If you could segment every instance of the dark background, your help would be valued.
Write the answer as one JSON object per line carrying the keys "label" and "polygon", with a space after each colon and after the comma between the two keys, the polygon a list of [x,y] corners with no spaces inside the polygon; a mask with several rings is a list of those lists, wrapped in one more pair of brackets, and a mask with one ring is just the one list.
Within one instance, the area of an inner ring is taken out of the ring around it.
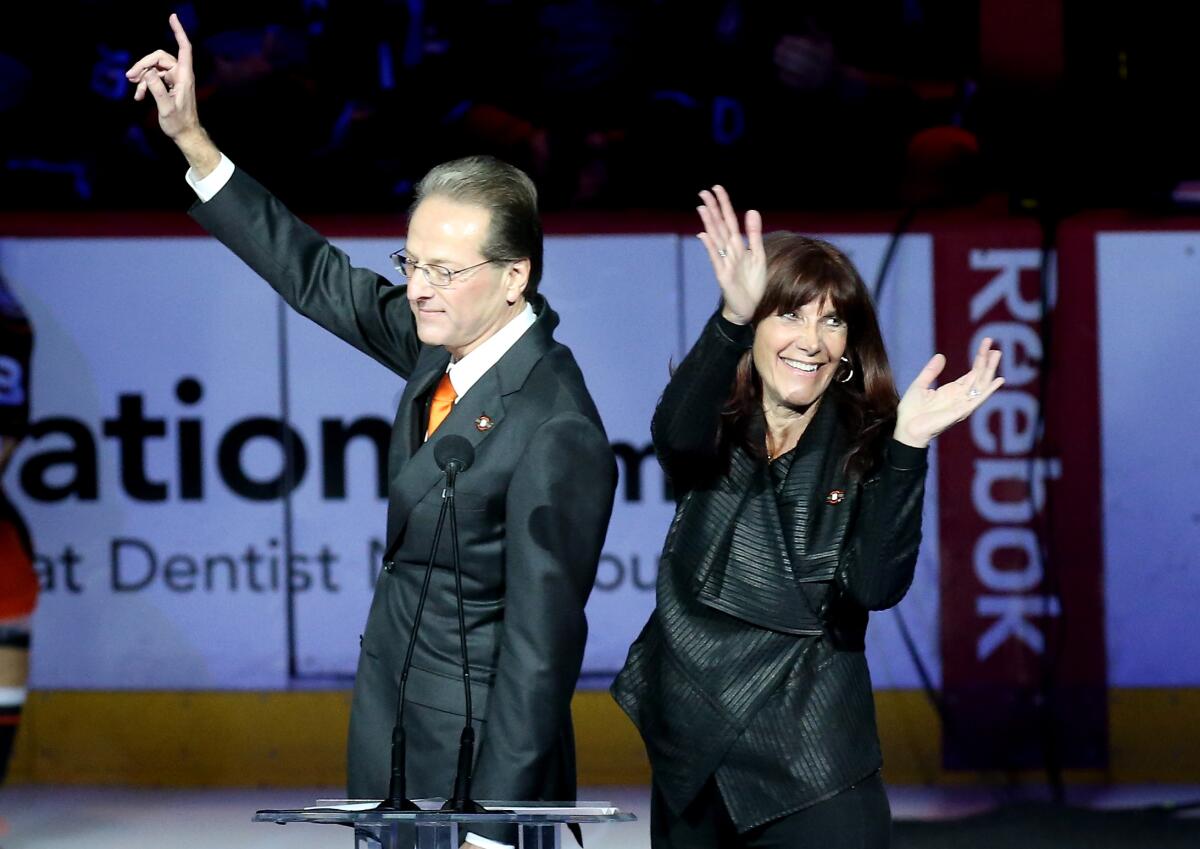
{"label": "dark background", "polygon": [[222,150],[303,212],[393,212],[409,204],[412,185],[432,164],[467,153],[490,152],[526,168],[540,185],[544,209],[687,209],[699,187],[721,180],[742,204],[768,208],[855,209],[972,204],[984,195],[1004,195],[1013,207],[1164,206],[1177,182],[1200,175],[1194,161],[1200,138],[1191,115],[1198,74],[1192,45],[1200,18],[1194,4],[1001,0],[646,0],[642,2],[479,0],[314,0],[95,2],[13,4],[0,31],[0,210],[176,209],[190,200],[179,155],[157,129],[152,104],[133,102],[122,71],[153,48],[176,49],[165,19],[177,10],[195,45],[201,118]]}

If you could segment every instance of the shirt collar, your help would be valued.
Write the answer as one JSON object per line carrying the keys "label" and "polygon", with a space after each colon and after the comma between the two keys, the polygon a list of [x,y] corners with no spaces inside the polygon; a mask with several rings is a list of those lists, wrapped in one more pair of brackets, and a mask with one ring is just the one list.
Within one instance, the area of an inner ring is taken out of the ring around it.
{"label": "shirt collar", "polygon": [[495,365],[536,321],[537,317],[530,303],[526,302],[524,310],[512,319],[476,348],[459,360],[450,363],[447,369],[457,397],[461,398],[491,367]]}

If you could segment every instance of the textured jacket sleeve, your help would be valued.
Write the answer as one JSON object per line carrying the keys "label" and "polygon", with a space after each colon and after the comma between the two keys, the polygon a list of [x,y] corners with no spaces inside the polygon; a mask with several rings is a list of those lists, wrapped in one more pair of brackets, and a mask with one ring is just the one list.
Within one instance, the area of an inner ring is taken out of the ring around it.
{"label": "textured jacket sleeve", "polygon": [[678,490],[698,463],[702,464],[716,456],[720,413],[729,396],[738,361],[753,342],[753,328],[748,325],[737,325],[726,320],[718,312],[709,320],[697,341],[672,376],[655,411],[651,426],[653,443],[660,462]]}
{"label": "textured jacket sleeve", "polygon": [[407,379],[421,347],[404,286],[394,286],[372,270],[352,266],[347,256],[301,220],[246,173],[237,169],[226,185],[209,202],[192,205],[191,216],[268,282],[293,308]]}
{"label": "textured jacket sleeve", "polygon": [[887,447],[881,469],[863,484],[858,515],[848,537],[848,549],[840,564],[836,579],[842,592],[861,607],[870,610],[882,610],[895,605],[902,599],[912,582],[921,537],[922,515],[928,449],[914,448],[892,440]]}
{"label": "textured jacket sleeve", "polygon": [[606,435],[592,420],[574,412],[556,415],[543,424],[533,436],[507,489],[504,629],[496,665],[496,676],[486,713],[487,729],[480,746],[475,773],[475,798],[536,799],[544,788],[549,753],[557,746],[563,729],[569,727],[570,703],[581,668],[587,632],[584,608],[592,587],[611,512],[616,481],[616,465]]}

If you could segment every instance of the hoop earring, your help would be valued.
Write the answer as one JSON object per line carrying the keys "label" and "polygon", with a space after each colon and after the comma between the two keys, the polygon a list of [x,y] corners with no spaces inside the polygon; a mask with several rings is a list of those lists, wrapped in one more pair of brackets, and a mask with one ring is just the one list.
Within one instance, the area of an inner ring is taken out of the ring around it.
{"label": "hoop earring", "polygon": [[839,360],[851,367],[845,377],[841,378],[838,382],[844,384],[849,382],[853,378],[854,370],[850,360],[846,356],[841,356]]}

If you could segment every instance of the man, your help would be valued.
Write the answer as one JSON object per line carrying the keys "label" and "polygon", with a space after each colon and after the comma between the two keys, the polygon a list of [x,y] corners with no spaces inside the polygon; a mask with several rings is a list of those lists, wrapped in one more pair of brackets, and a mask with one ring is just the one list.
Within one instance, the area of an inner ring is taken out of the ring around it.
{"label": "man", "polygon": [[[392,259],[409,284],[394,288],[377,273],[351,266],[346,256],[296,218],[217,149],[198,122],[190,44],[176,16],[171,16],[179,57],[156,50],[126,73],[138,85],[135,100],[153,95],[162,127],[191,165],[187,176],[201,200],[190,214],[271,284],[290,305],[408,380],[395,419],[389,454],[388,559],[375,587],[357,671],[348,745],[349,795],[379,799],[387,794],[398,681],[440,501],[442,475],[433,457],[436,441],[454,433],[475,445],[475,462],[458,483],[457,506],[475,717],[480,720],[473,796],[485,799],[570,799],[575,791],[570,702],[587,635],[583,609],[594,578],[613,499],[616,466],[599,417],[570,350],[552,340],[558,318],[536,291],[541,274],[542,244],[534,186],[520,170],[479,156],[437,166],[421,181],[410,217],[406,247]],[[444,534],[408,682],[405,713],[409,797],[450,796],[464,708],[450,542]]]}

